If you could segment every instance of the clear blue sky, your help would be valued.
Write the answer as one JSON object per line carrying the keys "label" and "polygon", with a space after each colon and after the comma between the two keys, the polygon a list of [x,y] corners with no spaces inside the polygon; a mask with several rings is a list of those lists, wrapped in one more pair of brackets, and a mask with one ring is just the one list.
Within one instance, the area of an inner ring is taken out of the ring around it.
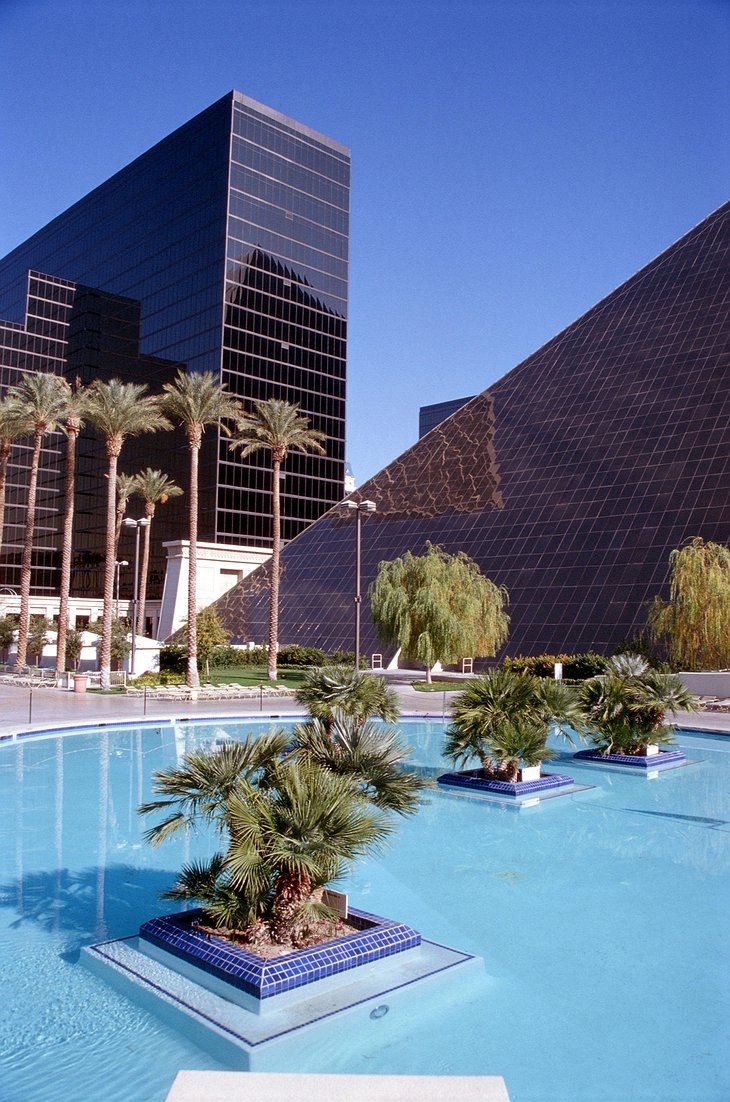
{"label": "clear blue sky", "polygon": [[230,88],[235,88],[351,146],[353,160],[348,455],[360,482],[416,440],[418,405],[480,392],[728,198],[730,2],[710,0],[268,0],[0,0],[2,143],[0,256]]}

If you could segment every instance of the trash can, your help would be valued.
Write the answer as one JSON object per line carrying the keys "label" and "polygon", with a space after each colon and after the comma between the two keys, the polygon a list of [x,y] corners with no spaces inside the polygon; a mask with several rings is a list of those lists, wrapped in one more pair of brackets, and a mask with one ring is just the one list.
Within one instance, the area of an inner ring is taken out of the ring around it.
{"label": "trash can", "polygon": [[85,674],[74,674],[73,679],[73,691],[76,693],[84,693],[87,691],[88,681],[88,676]]}

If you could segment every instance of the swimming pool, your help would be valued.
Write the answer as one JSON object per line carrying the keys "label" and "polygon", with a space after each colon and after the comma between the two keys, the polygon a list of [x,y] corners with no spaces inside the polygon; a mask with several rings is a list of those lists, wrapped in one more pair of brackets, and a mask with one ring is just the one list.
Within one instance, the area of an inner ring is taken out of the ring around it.
{"label": "swimming pool", "polygon": [[[404,920],[434,940],[480,955],[486,964],[483,981],[437,1007],[420,999],[400,1014],[320,1029],[316,1044],[287,1044],[278,1049],[270,1070],[386,1073],[504,1074],[512,1100],[702,1102],[730,1097],[727,1069],[728,937],[724,928],[730,894],[730,739],[680,731],[680,744],[694,764],[650,779],[571,763],[568,772],[591,789],[522,812],[435,790],[417,817],[403,822],[386,856],[359,866],[346,886],[354,905]],[[226,734],[268,729],[269,723],[152,724],[20,740],[0,745],[0,970],[5,998],[0,1021],[0,1098],[5,1102],[33,1102],[59,1097],[110,1102],[162,1101],[178,1068],[220,1068],[214,1056],[87,971],[78,961],[83,945],[136,932],[142,920],[172,909],[157,893],[171,884],[183,859],[208,853],[211,841],[202,836],[152,849],[143,844],[136,805],[149,797],[152,771],[172,764],[182,752]],[[402,725],[415,762],[427,768],[439,765],[442,724],[407,721]]]}

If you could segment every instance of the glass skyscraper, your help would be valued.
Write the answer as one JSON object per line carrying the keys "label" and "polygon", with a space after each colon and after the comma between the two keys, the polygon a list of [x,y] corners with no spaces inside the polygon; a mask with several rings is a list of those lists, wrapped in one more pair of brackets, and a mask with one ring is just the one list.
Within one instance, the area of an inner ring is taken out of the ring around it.
{"label": "glass skyscraper", "polygon": [[[181,364],[189,371],[212,371],[249,409],[253,399],[281,398],[296,403],[326,437],[326,456],[289,456],[283,485],[282,518],[284,539],[291,539],[344,495],[344,471],[350,157],[346,147],[239,93],[232,91],[79,201],[0,261],[0,324],[6,334],[3,384],[15,382],[18,367],[79,374],[88,382],[95,377],[135,376],[129,345],[120,359],[118,346],[119,311],[107,304],[126,300],[136,314],[138,377],[155,388]],[[206,431],[200,465],[200,539],[264,547],[270,545],[271,484],[266,453],[243,458],[231,452],[225,436]],[[30,271],[48,287],[64,288],[62,304],[49,303],[27,326]],[[186,445],[180,433],[166,436],[164,470],[186,486]],[[120,468],[132,472],[147,464],[154,436],[126,444]],[[166,538],[185,538],[182,504],[167,505]],[[71,324],[76,295],[86,302]],[[32,337],[36,356],[18,348]],[[91,527],[96,509],[90,500],[85,514]],[[92,293],[97,293],[96,308],[88,309]]]}

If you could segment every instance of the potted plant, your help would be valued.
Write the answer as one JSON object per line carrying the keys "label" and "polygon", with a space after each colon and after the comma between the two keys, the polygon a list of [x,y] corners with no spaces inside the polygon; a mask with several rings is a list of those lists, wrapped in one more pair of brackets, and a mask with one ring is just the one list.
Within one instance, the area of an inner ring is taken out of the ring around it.
{"label": "potted plant", "polygon": [[696,699],[685,687],[679,677],[652,668],[644,657],[634,654],[619,654],[607,660],[605,672],[584,682],[581,688],[581,699],[584,710],[591,750],[582,751],[576,756],[589,760],[601,759],[646,767],[648,761],[666,763],[683,760],[681,752],[664,749],[674,743],[674,727],[665,723],[667,711],[695,711],[698,707]]}
{"label": "potted plant", "polygon": [[[336,715],[329,731],[318,722],[298,739],[283,731],[221,745],[213,753],[189,753],[178,768],[155,774],[155,792],[162,797],[138,808],[142,814],[164,813],[163,820],[146,832],[146,841],[156,845],[182,829],[212,826],[223,846],[210,860],[186,865],[165,898],[201,903],[200,911],[153,920],[141,927],[141,937],[195,964],[206,959],[210,937],[215,940],[215,958],[204,965],[224,969],[221,977],[259,998],[285,990],[289,975],[307,974],[297,985],[380,958],[383,941],[376,932],[386,926],[396,953],[420,944],[420,934],[403,924],[356,911],[338,915],[325,901],[325,886],[340,878],[355,859],[377,850],[393,831],[393,811],[414,811],[421,780],[405,781],[389,765],[406,750],[388,739],[378,748],[365,722],[354,733],[351,718]],[[283,974],[271,991],[271,969],[262,962],[276,957]],[[335,939],[339,945],[335,957],[320,948]],[[366,778],[362,765],[369,754],[371,774]]]}
{"label": "potted plant", "polygon": [[446,774],[439,778],[439,783],[518,795],[530,784],[532,790],[571,784],[573,779],[542,773],[541,763],[555,755],[546,744],[552,729],[572,744],[573,739],[568,727],[579,734],[584,723],[576,689],[561,682],[539,678],[529,673],[500,669],[491,671],[472,683],[457,697],[453,706],[453,718],[447,732],[445,754],[459,766],[477,758],[481,767],[467,772]]}

